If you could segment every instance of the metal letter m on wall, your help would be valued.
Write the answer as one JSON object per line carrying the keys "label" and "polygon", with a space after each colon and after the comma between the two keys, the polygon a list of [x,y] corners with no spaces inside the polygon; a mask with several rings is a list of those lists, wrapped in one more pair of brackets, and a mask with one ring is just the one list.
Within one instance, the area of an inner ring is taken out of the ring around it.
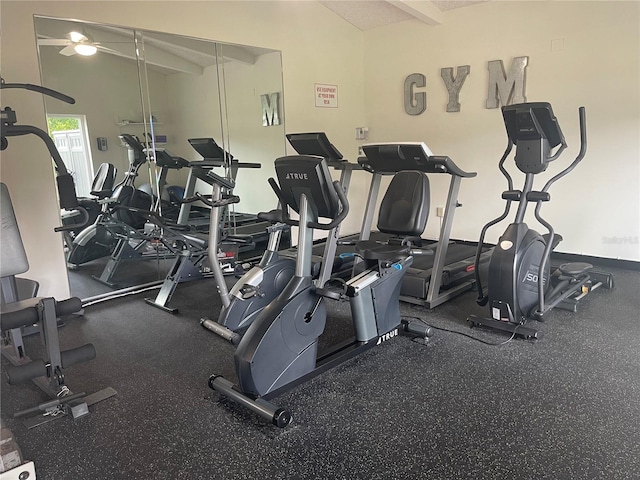
{"label": "metal letter m on wall", "polygon": [[262,116],[262,125],[267,126],[280,125],[279,106],[279,92],[268,94],[261,94]]}
{"label": "metal letter m on wall", "polygon": [[512,104],[522,103],[526,102],[525,91],[525,77],[526,67],[528,63],[528,57],[524,56],[514,58],[511,65],[508,76],[505,73],[502,60],[488,61],[489,78],[488,95],[486,105],[486,109],[498,108],[500,102],[504,106]]}

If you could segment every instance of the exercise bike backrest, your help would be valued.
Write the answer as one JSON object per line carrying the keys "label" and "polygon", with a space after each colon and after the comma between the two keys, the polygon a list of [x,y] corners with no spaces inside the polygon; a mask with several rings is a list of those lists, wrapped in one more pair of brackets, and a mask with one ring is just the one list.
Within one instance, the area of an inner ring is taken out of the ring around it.
{"label": "exercise bike backrest", "polygon": [[270,177],[269,182],[283,207],[283,222],[293,226],[299,226],[299,221],[291,218],[288,212],[289,208],[300,214],[303,194],[307,200],[314,219],[325,218],[329,219],[330,223],[320,223],[316,221],[309,221],[306,227],[324,230],[330,230],[342,222],[347,215],[349,208],[347,198],[338,181],[332,182],[326,161],[322,157],[306,155],[279,157],[275,162],[275,166],[278,182]]}

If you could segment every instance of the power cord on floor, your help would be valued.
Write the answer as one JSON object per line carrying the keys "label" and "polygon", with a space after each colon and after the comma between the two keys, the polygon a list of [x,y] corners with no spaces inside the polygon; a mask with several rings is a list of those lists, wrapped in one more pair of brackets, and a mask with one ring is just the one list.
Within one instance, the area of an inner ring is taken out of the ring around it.
{"label": "power cord on floor", "polygon": [[[452,330],[441,327],[437,327],[427,323],[419,317],[411,316],[408,317],[404,316],[402,318],[406,319],[410,319],[418,321],[436,330],[442,331],[455,334],[461,335],[489,346],[501,346],[506,344],[512,341],[515,337],[517,330],[520,325],[516,326],[510,338],[502,342],[496,343],[488,342],[479,338],[470,335],[463,332]],[[426,347],[427,343],[418,341],[423,339],[417,338],[412,338],[412,341]]]}
{"label": "power cord on floor", "polygon": [[125,292],[118,294],[111,295],[96,299],[82,304],[83,308],[111,300],[124,297],[138,294],[144,292],[156,289],[160,289],[161,285],[157,285],[139,289]]}

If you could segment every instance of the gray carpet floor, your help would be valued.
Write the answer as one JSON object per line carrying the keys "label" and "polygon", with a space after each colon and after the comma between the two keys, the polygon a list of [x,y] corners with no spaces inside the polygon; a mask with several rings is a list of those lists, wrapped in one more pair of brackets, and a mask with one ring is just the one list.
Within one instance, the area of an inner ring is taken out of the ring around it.
{"label": "gray carpet floor", "polygon": [[[99,352],[96,360],[67,369],[67,381],[73,390],[91,392],[110,385],[119,395],[91,407],[91,415],[75,421],[65,417],[28,431],[11,413],[46,400],[34,385],[10,386],[2,382],[2,422],[13,431],[25,458],[35,461],[38,479],[409,479],[638,479],[640,475],[640,272],[614,268],[616,286],[612,291],[601,289],[585,299],[577,313],[555,311],[541,327],[545,338],[535,342],[515,340],[499,346],[484,344],[505,342],[507,334],[469,327],[465,319],[470,313],[486,314],[486,310],[476,305],[472,291],[431,311],[402,303],[402,315],[420,318],[439,329],[427,344],[401,335],[278,397],[274,402],[293,411],[293,424],[279,430],[209,389],[207,379],[214,372],[235,380],[232,346],[201,327],[198,320],[205,315],[215,317],[221,308],[212,279],[180,285],[171,304],[179,309],[177,316],[152,308],[143,301],[144,293],[86,307],[83,316],[68,320],[59,333],[65,349],[91,341]],[[323,346],[351,335],[347,305],[332,305]],[[37,358],[39,349],[37,336],[26,339],[27,352]]]}

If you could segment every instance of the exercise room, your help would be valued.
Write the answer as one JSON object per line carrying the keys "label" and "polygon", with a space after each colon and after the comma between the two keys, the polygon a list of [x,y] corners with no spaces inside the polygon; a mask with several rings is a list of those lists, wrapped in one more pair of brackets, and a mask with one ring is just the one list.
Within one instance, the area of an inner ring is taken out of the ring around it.
{"label": "exercise room", "polygon": [[2,226],[0,241],[2,356],[0,386],[0,480],[89,478],[316,479],[630,479],[640,471],[640,240],[640,3],[636,1],[428,1],[4,1],[0,4],[2,141],[0,159]]}

